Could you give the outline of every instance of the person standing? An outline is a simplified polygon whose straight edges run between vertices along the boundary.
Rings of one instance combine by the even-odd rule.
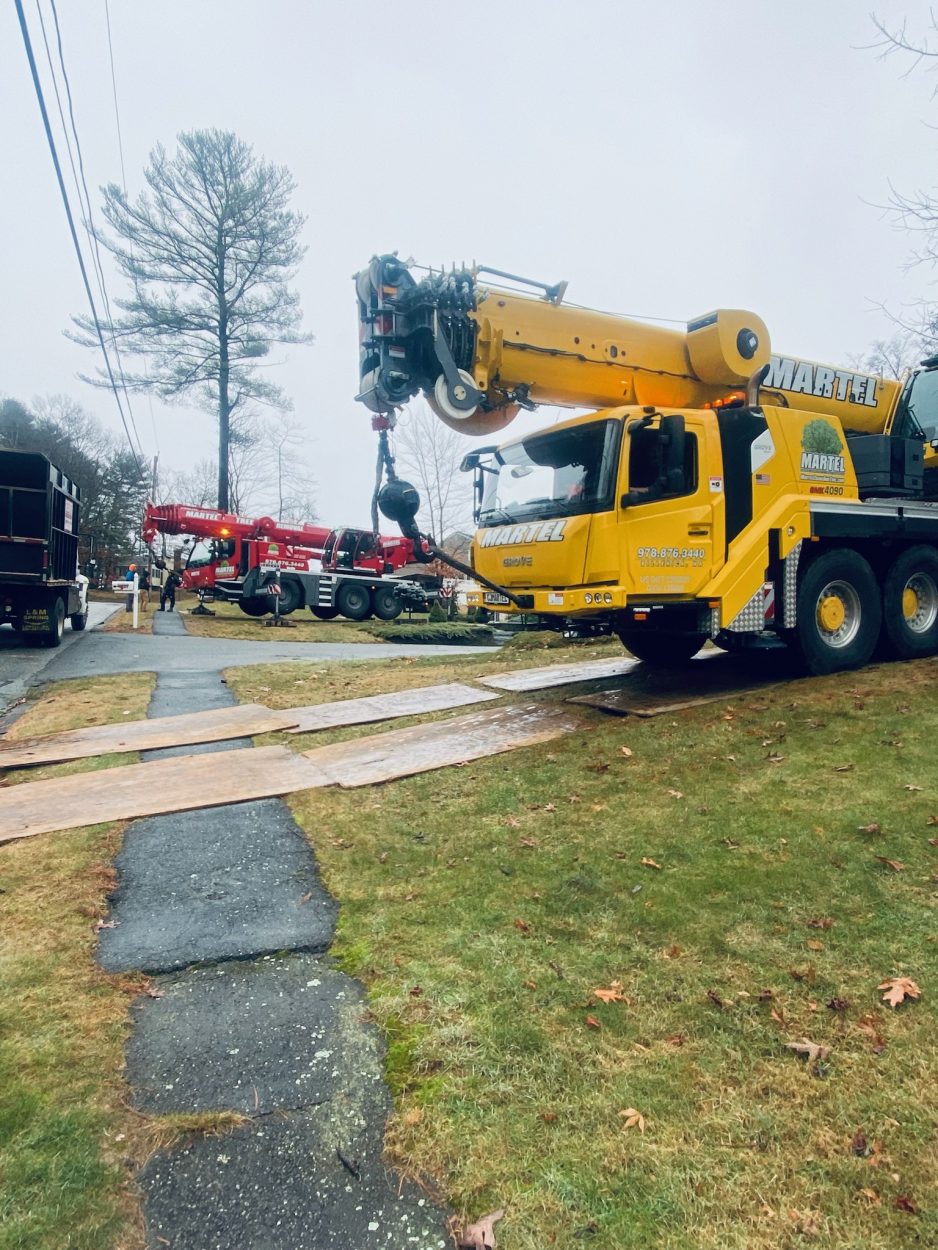
[[[159,611],[167,610],[173,612],[175,607],[176,590],[182,581],[181,575],[174,569],[170,570],[161,590]]]
[[[141,611],[148,611],[150,588],[150,581],[148,571],[144,569],[139,573],[138,580],[138,587],[140,606]]]

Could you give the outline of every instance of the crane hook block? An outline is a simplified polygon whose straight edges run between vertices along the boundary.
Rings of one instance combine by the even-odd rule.
[[[421,504],[419,493],[413,485],[401,479],[395,479],[385,483],[379,492],[377,498],[378,507],[385,517],[398,525],[405,534],[412,529],[414,520]]]

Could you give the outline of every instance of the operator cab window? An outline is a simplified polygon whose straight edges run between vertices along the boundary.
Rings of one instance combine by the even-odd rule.
[[[913,375],[904,390],[894,428],[894,434],[900,437],[916,437],[916,426],[920,428],[926,440],[931,441],[938,439],[938,369],[927,369]]]
[[[697,439],[695,435],[682,433],[683,455],[669,467],[670,442],[676,436],[673,430],[647,425],[630,430],[628,493],[622,503],[632,505],[691,494],[696,491],[698,482]]]

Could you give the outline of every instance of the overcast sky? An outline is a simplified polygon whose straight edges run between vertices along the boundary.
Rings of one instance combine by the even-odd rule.
[[[377,251],[397,250],[426,264],[475,260],[547,281],[569,279],[572,301],[622,313],[686,319],[717,306],[750,308],[766,319],[775,348],[837,364],[891,331],[879,303],[896,310],[923,293],[933,274],[903,267],[911,245],[878,211],[891,183],[906,191],[933,188],[938,116],[935,79],[922,71],[903,77],[907,62],[878,59],[867,5],[857,0],[618,0],[522,0],[454,5],[424,0],[348,0],[109,0],[127,187],[135,195],[151,148],[184,130],[211,126],[233,130],[262,156],[293,171],[308,250],[296,283],[315,346],[278,354],[272,376],[287,389],[308,436],[321,518],[330,524],[367,523],[375,451],[367,413],[357,403],[357,323],[351,275]],[[94,361],[62,336],[71,314],[87,311],[12,4],[0,7],[0,167],[4,172],[0,209],[0,395],[72,394],[111,428],[120,429],[114,401],[77,379]],[[58,0],[63,42],[89,185],[121,180],[103,0]],[[135,400],[143,449],[173,468],[213,454],[212,418],[192,410]],[[877,13],[924,29],[929,10],[917,0],[880,0]],[[34,40],[41,39],[34,0],[24,0]]]

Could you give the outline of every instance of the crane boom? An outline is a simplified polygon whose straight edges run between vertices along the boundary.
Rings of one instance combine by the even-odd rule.
[[[803,407],[838,418],[845,428],[865,432],[888,433],[899,395],[899,383],[772,353],[766,324],[754,313],[731,309],[716,310],[690,320],[682,330],[561,303],[566,285],[540,286],[542,297],[480,283],[481,268],[433,272],[418,280],[407,265],[394,256],[380,256],[356,277],[360,326],[360,400],[375,413],[389,413],[422,390],[442,422],[468,435],[491,434],[507,426],[520,409],[544,404],[595,409],[626,405],[704,408],[769,366],[765,385],[782,406]]]

